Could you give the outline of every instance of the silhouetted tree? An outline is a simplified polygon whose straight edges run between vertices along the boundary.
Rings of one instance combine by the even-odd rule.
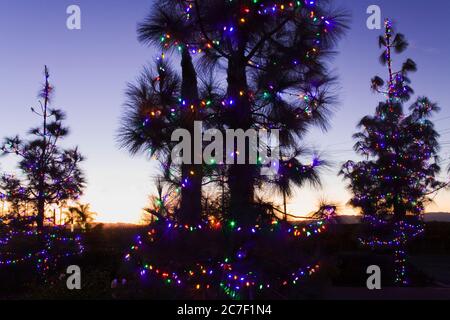
[[[25,197],[27,202],[31,203],[36,210],[36,220],[39,227],[44,225],[46,206],[68,200],[74,200],[81,196],[85,181],[79,165],[83,158],[77,148],[71,149],[62,149],[59,145],[60,141],[69,134],[68,128],[63,126],[64,114],[61,110],[50,108],[51,97],[53,89],[49,82],[49,70],[45,66],[45,84],[39,95],[39,109],[31,108],[32,112],[39,116],[42,121],[41,125],[28,131],[33,138],[29,140],[23,140],[18,137],[6,138],[1,150],[3,155],[15,155],[20,159],[18,165],[21,175],[17,177],[11,176],[4,176],[0,183],[0,189],[8,189],[11,184],[20,184],[18,196],[12,193],[7,194],[8,201],[12,202],[17,201],[16,196]]]
[[[90,204],[77,203],[77,204],[68,208],[66,214],[66,223],[71,223],[72,232],[75,224],[79,225],[82,229],[86,229],[94,220],[96,214],[90,210]]]
[[[0,187],[2,191],[0,194],[0,198],[6,203],[8,203],[8,215],[13,218],[16,217],[16,218],[25,213],[27,201],[29,197],[28,190],[24,189],[21,184],[21,181],[12,175],[4,174],[1,178],[1,182]],[[3,212],[3,206],[2,209]]]
[[[351,161],[345,164],[343,173],[351,182],[351,189],[355,195],[351,202],[354,206],[362,208],[365,213],[373,215],[391,213],[397,221],[404,219],[407,214],[419,214],[423,213],[425,205],[429,200],[428,196],[439,184],[435,177],[440,169],[437,162],[439,146],[437,140],[439,136],[435,129],[433,124],[429,119],[431,115],[439,110],[436,104],[431,102],[426,97],[419,97],[410,107],[410,114],[405,114],[403,108],[404,103],[408,101],[413,91],[409,85],[410,81],[408,77],[409,73],[416,71],[416,65],[410,58],[405,62],[399,71],[394,71],[392,51],[399,53],[403,52],[408,45],[403,35],[394,33],[391,23],[387,20],[385,35],[378,40],[383,50],[380,60],[388,69],[388,79],[386,83],[379,77],[372,78],[372,89],[387,96],[387,101],[379,103],[374,116],[365,116],[358,125],[363,129],[354,136],[357,141],[355,149],[358,153],[370,160],[355,163]]]
[[[283,205],[283,219],[287,220],[288,216],[287,207],[287,201],[294,195],[295,189],[304,186],[305,183],[309,183],[313,187],[317,187],[321,185],[319,173],[317,169],[326,164],[316,156],[312,161],[311,164],[305,165],[300,162],[299,157],[305,153],[305,149],[297,148],[293,153],[288,155],[282,154],[280,160],[278,174],[272,177],[268,177],[263,185],[263,189],[267,185],[279,195],[282,197]]]
[[[350,202],[353,206],[361,209],[374,227],[373,233],[365,243],[373,247],[393,246],[396,259],[398,263],[396,282],[406,283],[404,268],[405,245],[420,229],[418,224],[405,225],[408,215],[417,216],[424,213],[425,205],[431,200],[429,196],[441,185],[437,180],[436,176],[440,170],[438,163],[438,134],[429,118],[440,109],[426,97],[419,97],[410,107],[410,113],[405,115],[404,106],[414,92],[410,86],[409,73],[417,71],[416,65],[411,59],[407,59],[396,72],[393,59],[394,52],[400,54],[409,46],[403,34],[395,33],[389,20],[385,20],[385,35],[379,37],[379,44],[383,51],[379,61],[388,68],[388,78],[386,82],[378,76],[372,79],[372,89],[386,96],[386,100],[379,103],[374,116],[365,116],[358,125],[363,130],[353,136],[357,141],[353,149],[366,159],[358,162],[350,161],[343,166],[341,174],[350,181],[349,189],[354,193]]]

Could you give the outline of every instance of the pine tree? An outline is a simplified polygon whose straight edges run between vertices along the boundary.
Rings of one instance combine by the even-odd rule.
[[[257,200],[257,188],[264,190],[268,184],[278,187],[287,197],[294,186],[300,186],[307,182],[318,183],[317,168],[325,163],[315,156],[309,164],[303,164],[300,158],[306,154],[299,146],[306,132],[314,125],[326,130],[331,108],[335,102],[332,90],[335,78],[330,74],[327,63],[338,38],[345,26],[343,16],[330,11],[313,1],[279,1],[276,5],[271,1],[222,1],[217,0],[167,1],[171,5],[171,15],[183,18],[176,23],[189,25],[189,47],[191,55],[198,54],[196,70],[207,74],[206,78],[217,79],[219,90],[206,90],[207,95],[201,94],[200,110],[206,110],[207,126],[224,132],[228,129],[279,130],[281,155],[280,174],[270,177],[259,174],[262,164],[230,165],[215,162],[204,167],[204,176],[212,186],[220,186],[222,196],[215,203],[205,198],[203,212],[213,211],[209,223],[193,224],[164,221],[151,227],[150,238],[138,236],[135,244],[125,256],[125,262],[137,263],[140,277],[155,276],[185,289],[190,295],[205,292],[215,288],[235,297],[242,293],[252,298],[264,288],[274,290],[296,284],[316,272],[319,265],[310,261],[318,258],[310,252],[302,252],[294,241],[320,234],[326,230],[325,221],[334,214],[336,208],[324,205],[317,214],[320,220],[304,226],[281,225],[273,218],[276,205]],[[157,62],[156,71],[144,73],[136,83],[129,86],[127,108],[121,133],[122,143],[132,152],[150,150],[161,161],[177,172],[176,176],[181,178],[180,169],[170,163],[170,151],[173,147],[170,136],[176,126],[180,127],[180,108],[184,108],[180,78],[166,59]],[[153,27],[165,51],[172,47],[182,50],[185,44],[172,28],[162,23]],[[245,153],[249,164],[250,141],[244,147],[227,156],[236,160],[237,153]],[[158,216],[165,208],[165,202],[147,211]],[[155,253],[162,248],[161,256],[149,255],[150,246]],[[284,254],[294,248],[299,250],[293,255]],[[272,148],[262,143],[259,148]],[[162,191],[157,199],[164,200]],[[162,269],[170,270],[161,274]]]
[[[371,236],[362,242],[373,247],[393,247],[398,264],[396,283],[406,283],[404,260],[406,242],[421,231],[421,226],[413,216],[419,217],[424,212],[426,204],[431,201],[429,197],[440,185],[436,177],[440,170],[438,163],[438,135],[430,118],[440,108],[425,97],[420,97],[409,107],[410,113],[404,113],[404,106],[413,93],[410,83],[409,74],[418,70],[412,59],[407,59],[396,72],[394,64],[394,53],[400,54],[406,50],[408,43],[403,34],[395,33],[390,20],[386,20],[384,36],[380,36],[379,44],[383,51],[379,60],[387,68],[388,77],[386,82],[378,76],[372,79],[371,89],[386,96],[386,100],[379,103],[374,116],[365,116],[358,125],[362,130],[353,136],[357,140],[354,149],[367,160],[357,162],[349,161],[343,167],[341,174],[350,181],[349,189],[354,193],[350,203],[355,207],[360,208],[362,212],[371,223],[374,229]]]
[[[201,219],[201,205],[195,208],[191,206],[193,199],[183,201],[183,197],[188,197],[192,191],[192,182],[194,178],[200,185],[200,189],[195,188],[198,192],[195,197],[199,196],[201,201],[201,188],[203,180],[202,170],[196,171],[192,169],[188,172],[185,171],[192,165],[180,165],[174,164],[171,154],[177,142],[172,141],[172,133],[178,129],[186,129],[191,132],[190,124],[192,119],[187,114],[194,109],[199,108],[196,113],[205,118],[211,111],[207,108],[215,99],[214,87],[200,86],[200,92],[202,99],[198,103],[201,107],[189,105],[187,101],[181,98],[183,88],[182,81],[178,75],[170,66],[170,61],[166,58],[158,58],[153,68],[146,68],[136,82],[128,85],[127,95],[128,99],[119,134],[119,138],[122,147],[127,149],[133,154],[140,152],[145,152],[157,158],[163,167],[163,176],[166,181],[176,186],[176,191],[181,194],[181,207],[176,216],[184,223],[198,223]],[[183,191],[187,189],[191,191],[187,193]]]
[[[276,4],[271,1],[249,1],[196,0],[184,2],[186,15],[195,23],[198,34],[198,50],[203,52],[204,63],[216,63],[226,68],[226,94],[223,100],[218,122],[223,128],[238,129],[269,129],[284,126],[286,136],[294,137],[313,124],[324,124],[327,116],[320,99],[326,95],[323,89],[316,97],[314,90],[329,82],[325,61],[345,25],[343,15],[328,11],[325,7],[310,1],[281,1]],[[227,174],[230,196],[229,213],[232,218],[254,222],[252,205],[255,197],[255,187],[260,179],[257,165],[251,165],[247,158],[246,165],[229,165]],[[298,144],[298,140],[290,139],[286,147],[292,149],[293,143]],[[248,155],[250,147],[248,142],[243,150],[237,150]],[[288,96],[298,98],[289,101]],[[266,75],[279,76],[272,79]],[[237,151],[231,156],[236,157]]]
[[[76,205],[70,206],[65,214],[65,223],[69,223],[71,226],[72,233],[76,224],[83,229],[87,229],[94,220],[96,214],[90,210],[90,204],[77,203]]]
[[[18,167],[21,173],[16,177],[12,175],[4,175],[0,183],[0,188],[6,195],[7,201],[14,203],[20,200],[32,204],[36,212],[36,220],[38,227],[43,227],[47,205],[56,204],[68,200],[76,200],[82,193],[85,182],[84,176],[79,166],[83,158],[77,148],[71,149],[62,149],[59,145],[62,139],[69,135],[69,129],[63,126],[65,115],[60,109],[50,109],[51,98],[54,89],[49,82],[49,71],[45,66],[45,84],[39,95],[39,109],[31,108],[32,112],[40,117],[42,122],[39,127],[32,128],[29,132],[32,137],[28,140],[23,140],[18,136],[6,139],[1,149],[3,155],[14,155],[19,158]],[[16,189],[20,192],[10,192]]]
[[[318,125],[325,129],[330,106],[334,102],[327,89],[334,79],[328,73],[326,63],[336,40],[345,26],[343,15],[330,12],[325,8],[309,1],[283,1],[275,5],[270,1],[184,1],[166,0],[157,4],[154,11],[139,28],[139,39],[147,43],[156,44],[166,50],[177,49],[181,54],[182,81],[180,98],[185,106],[185,121],[179,121],[180,128],[191,129],[193,121],[205,119],[198,96],[197,74],[193,64],[191,54],[201,54],[200,66],[212,78],[220,78],[221,72],[215,66],[225,66],[226,81],[223,86],[225,92],[220,105],[212,103],[210,107],[214,109],[213,116],[208,118],[215,128],[224,131],[228,129],[280,129],[282,133],[282,144],[286,154],[295,153],[295,145],[299,144],[302,136],[311,125]],[[259,174],[259,165],[249,164],[249,151],[251,147],[247,141],[244,149],[229,155],[236,161],[237,153],[246,153],[246,164],[228,165],[226,169],[228,189],[230,193],[227,209],[231,219],[243,219],[252,224],[255,220],[255,211],[252,207],[255,199],[255,186],[260,186],[264,179]],[[195,187],[182,188],[181,207],[192,207],[189,203],[194,201],[198,209],[202,177],[214,174],[218,177],[224,168],[219,164],[205,168],[198,166],[181,166],[182,181],[188,177]],[[287,159],[292,172],[305,167],[299,162],[293,167],[294,159]],[[290,177],[302,182],[304,178]]]
[[[155,45],[166,51],[175,51],[179,53],[181,57],[181,69],[182,73],[181,78],[180,99],[185,107],[180,111],[179,128],[187,129],[193,136],[194,128],[194,121],[200,121],[204,120],[204,114],[201,110],[199,95],[199,89],[196,68],[195,70],[190,50],[190,46],[195,40],[195,34],[192,23],[183,17],[184,13],[178,4],[173,1],[159,1],[153,7],[150,13],[143,23],[139,24],[138,29],[138,38],[142,43]],[[188,179],[190,183],[181,189],[179,216],[182,221],[187,222],[199,222],[201,219],[201,205],[203,174],[203,166],[198,164],[194,164],[194,148],[191,149],[191,164],[185,164],[181,165],[180,173],[183,180]]]

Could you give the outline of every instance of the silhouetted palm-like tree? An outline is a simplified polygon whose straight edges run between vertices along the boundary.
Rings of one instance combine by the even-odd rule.
[[[81,228],[86,229],[89,225],[89,224],[93,222],[96,214],[90,210],[90,204],[85,204],[79,203],[74,206],[70,206],[67,210],[66,215],[66,223],[70,223],[73,232],[73,228],[77,223]]]
[[[310,164],[305,165],[298,159],[305,154],[305,150],[298,148],[293,153],[288,156],[282,157],[279,166],[278,174],[272,178],[267,179],[266,183],[273,187],[276,193],[282,196],[283,202],[283,208],[284,220],[287,220],[288,215],[287,208],[287,200],[293,196],[296,188],[302,187],[308,183],[313,187],[317,187],[321,186],[321,181],[318,169],[327,165],[324,160],[320,160],[318,156],[314,156]]]

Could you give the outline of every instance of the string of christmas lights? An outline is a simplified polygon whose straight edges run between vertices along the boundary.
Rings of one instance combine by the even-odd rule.
[[[246,233],[252,235],[264,232],[277,232],[297,238],[321,234],[326,230],[326,225],[332,217],[330,215],[322,220],[316,221],[305,226],[292,226],[280,229],[278,221],[274,220],[271,225],[264,227],[257,225],[250,227],[240,227],[233,221],[223,223],[213,220],[194,225],[182,224],[169,220],[159,221],[158,225],[160,229],[156,227],[151,228],[144,237],[140,235],[136,237],[135,242],[124,256],[125,262],[138,262],[138,274],[142,279],[150,275],[158,278],[165,284],[197,290],[208,290],[212,288],[220,288],[232,298],[240,296],[240,289],[254,287],[259,290],[297,284],[300,280],[315,273],[319,268],[319,263],[297,268],[295,272],[289,274],[282,278],[270,281],[265,281],[253,272],[244,272],[236,279],[237,273],[230,273],[238,268],[227,258],[222,261],[213,262],[210,258],[208,263],[197,262],[185,267],[177,268],[159,265],[155,262],[142,257],[138,258],[140,250],[145,247],[144,242],[156,245],[159,240],[159,236],[168,232],[203,232],[210,231],[217,232],[225,229],[236,234]],[[234,255],[240,260],[247,256],[241,249]],[[157,232],[161,229],[165,231]]]
[[[423,223],[415,224],[411,224],[404,221],[400,221],[392,225],[392,226],[385,221],[380,222],[384,227],[388,226],[390,230],[393,230],[393,235],[390,236],[383,239],[383,238],[376,236],[371,236],[367,238],[359,238],[360,243],[365,246],[371,247],[372,249],[381,248],[396,248],[405,245],[410,241],[416,238],[425,232]],[[380,227],[374,224],[374,227],[378,229]]]
[[[209,230],[218,231],[223,230],[238,233],[256,234],[266,232],[277,232],[291,235],[296,238],[305,237],[309,237],[320,234],[326,231],[328,222],[329,224],[334,217],[334,214],[327,214],[325,218],[312,222],[305,226],[286,224],[282,224],[277,220],[273,220],[270,225],[262,225],[258,224],[251,226],[239,226],[234,220],[224,223],[216,219],[212,219],[196,224],[187,224],[179,223],[173,220],[167,219],[161,221],[164,225],[167,231],[173,230],[193,232]],[[153,228],[147,233],[153,237],[155,235],[157,229]]]
[[[228,257],[223,262],[219,262],[206,264],[197,262],[192,264],[194,267],[182,267],[180,271],[175,271],[152,262],[146,260],[141,262],[139,266],[139,274],[142,279],[150,275],[154,276],[160,279],[164,284],[196,290],[207,290],[218,287],[228,294],[230,297],[235,298],[239,297],[242,290],[246,288],[255,288],[260,290],[283,287],[290,285],[296,285],[303,279],[316,273],[320,267],[318,263],[295,269],[296,271],[289,274],[283,277],[265,281],[252,271],[241,273],[234,271],[238,268],[231,261]],[[143,244],[141,236],[137,236],[135,244],[131,247],[131,251],[125,255],[125,261],[129,262],[133,259],[132,255],[137,253]],[[243,259],[245,256],[240,249],[236,255],[237,259]],[[156,234],[152,231],[151,234]]]
[[[314,47],[306,53],[305,59],[309,58],[313,55],[318,54],[323,35],[329,32],[330,28],[332,28],[334,23],[332,18],[328,18],[317,13],[315,9],[318,2],[309,0],[285,1],[263,1],[255,0],[249,5],[244,5],[238,10],[239,14],[235,16],[234,21],[229,21],[218,27],[215,33],[216,39],[210,39],[205,33],[201,39],[201,43],[182,43],[175,37],[168,33],[161,34],[160,41],[164,48],[168,49],[174,45],[181,52],[185,44],[188,47],[191,54],[199,54],[213,50],[223,53],[226,48],[222,47],[227,38],[232,37],[237,32],[239,28],[245,28],[248,21],[261,16],[288,15],[292,16],[292,13],[298,13],[303,10],[303,17],[308,19],[317,28],[316,37],[314,41]],[[185,14],[183,18],[188,21],[192,19],[193,13],[198,19],[197,7],[196,2],[191,0],[181,0],[180,2],[185,4]],[[225,4],[232,6],[236,4],[234,1],[224,1]],[[249,64],[257,67],[259,66],[250,60]],[[293,64],[297,65],[299,61],[295,60]]]
[[[61,231],[58,227],[52,230],[45,231],[41,230],[26,230],[18,231],[10,230],[4,237],[0,239],[0,244],[5,248],[1,254],[0,252],[0,266],[12,266],[31,261],[35,261],[34,262],[38,271],[44,274],[48,272],[56,262],[60,259],[72,256],[80,255],[84,252],[84,248],[80,235],[70,236],[61,235]],[[7,245],[17,237],[22,240],[29,238],[34,238],[43,240],[43,248],[30,252],[28,252],[20,256],[16,253],[5,251],[7,249]],[[68,248],[60,249],[61,245],[65,247],[70,246],[70,251]]]
[[[248,290],[256,289],[259,291],[271,289],[271,288],[276,289],[290,285],[297,285],[302,280],[316,273],[320,268],[320,264],[318,263],[299,268],[294,272],[282,278],[263,281],[254,271],[242,272],[233,271],[237,268],[232,263],[222,263],[221,266],[225,272],[225,277],[220,283],[220,287],[227,295],[233,299],[238,299],[241,295],[243,290],[247,289]]]

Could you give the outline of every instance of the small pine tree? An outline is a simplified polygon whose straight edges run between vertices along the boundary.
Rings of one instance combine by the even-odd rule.
[[[32,112],[40,117],[42,121],[41,125],[31,129],[28,133],[33,137],[28,140],[23,140],[18,136],[6,139],[1,148],[2,155],[14,155],[19,158],[18,165],[21,174],[16,177],[12,175],[4,175],[0,181],[0,189],[6,196],[7,201],[13,203],[24,201],[32,205],[36,212],[36,220],[38,227],[43,227],[47,205],[56,204],[68,200],[76,200],[82,193],[85,182],[84,176],[79,166],[83,158],[77,148],[71,149],[62,149],[59,145],[60,141],[69,134],[69,129],[63,126],[64,114],[61,110],[50,108],[51,98],[54,89],[49,82],[49,71],[45,66],[45,84],[39,95],[39,110],[31,108]]]

